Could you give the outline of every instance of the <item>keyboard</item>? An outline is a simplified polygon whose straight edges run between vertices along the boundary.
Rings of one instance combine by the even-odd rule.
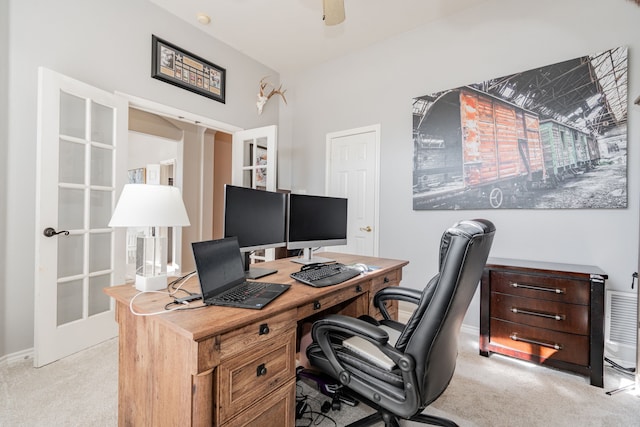
[[[270,284],[269,283],[259,282],[247,281],[231,289],[223,294],[217,296],[213,299],[220,301],[235,302],[241,302],[246,300],[251,297],[255,296],[266,287]]]
[[[331,264],[312,264],[304,266],[301,270],[290,274],[290,277],[302,283],[315,287],[322,287],[336,285],[359,275],[360,271],[356,269],[350,268],[340,263],[333,263]]]

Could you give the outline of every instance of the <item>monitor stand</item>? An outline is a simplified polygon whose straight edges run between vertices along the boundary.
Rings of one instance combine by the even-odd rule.
[[[244,252],[244,256],[245,278],[248,279],[256,279],[272,274],[277,273],[278,270],[272,269],[253,267],[251,267],[250,252]]]
[[[293,258],[292,261],[296,263],[307,265],[309,264],[322,263],[326,263],[335,262],[335,260],[326,258],[318,257],[314,257],[312,248],[303,248],[303,256],[299,258]]]

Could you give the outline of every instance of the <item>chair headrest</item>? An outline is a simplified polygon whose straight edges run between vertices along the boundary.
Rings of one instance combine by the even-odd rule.
[[[439,270],[441,269],[443,261],[450,244],[452,236],[460,236],[468,238],[470,240],[478,236],[495,232],[495,227],[493,223],[485,219],[474,219],[470,220],[463,220],[458,222],[446,230],[443,235],[441,241],[439,263]]]

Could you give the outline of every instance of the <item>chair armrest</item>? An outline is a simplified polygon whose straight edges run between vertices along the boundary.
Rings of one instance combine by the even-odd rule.
[[[431,278],[424,290],[420,290],[404,287],[389,287],[379,290],[374,297],[374,305],[380,312],[385,320],[394,322],[387,310],[384,301],[391,300],[396,300],[408,302],[417,305],[420,303],[421,299],[426,297],[429,301],[433,294],[434,284],[438,282],[439,278],[439,274],[437,274]]]
[[[321,335],[325,335],[328,333],[346,333],[349,335],[356,335],[368,340],[379,346],[383,346],[387,344],[389,337],[386,331],[365,321],[355,318],[343,315],[333,314],[314,322],[312,332],[313,339],[319,343],[321,339],[325,339]]]
[[[385,320],[393,321],[390,314],[388,312],[385,301],[393,301],[395,300],[408,302],[417,305],[422,295],[422,291],[416,289],[403,287],[388,287],[382,289],[375,294],[373,302],[375,307],[378,309]]]
[[[389,337],[386,331],[365,321],[355,318],[343,315],[333,314],[314,322],[312,329],[312,335],[313,339],[321,348],[335,372],[346,372],[347,370],[338,359],[332,344],[331,337],[343,338],[345,334],[349,336],[356,336],[366,340],[373,344],[397,365],[404,355],[393,347],[388,344]]]
[[[388,344],[388,336],[387,332],[363,320],[342,315],[334,314],[314,322],[312,329],[313,340],[319,346],[335,377],[344,385],[348,385],[350,389],[370,400],[374,400],[384,408],[395,408],[395,411],[406,416],[414,414],[419,405],[419,396],[418,383],[415,370],[415,361],[412,356],[405,354]],[[352,372],[339,360],[335,350],[336,344],[331,341],[332,336],[342,338],[345,334],[362,338],[370,342],[395,363],[399,369],[403,378],[404,386],[401,390],[386,386],[383,382],[371,381],[358,372]],[[363,358],[363,363],[367,360]]]

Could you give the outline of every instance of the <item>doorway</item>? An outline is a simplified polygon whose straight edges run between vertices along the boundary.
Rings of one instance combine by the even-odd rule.
[[[379,192],[379,166],[380,124],[327,134],[326,139],[327,152],[326,193],[331,196],[346,197],[348,201],[348,216],[347,245],[331,248],[335,251],[370,256],[378,256]]]
[[[129,150],[128,169],[143,168],[148,172],[157,166],[159,173],[158,183],[180,187],[191,224],[191,227],[164,230],[168,238],[168,267],[173,266],[172,273],[184,273],[194,270],[195,266],[191,257],[190,242],[222,237],[223,188],[225,184],[231,183],[231,134],[206,127],[200,124],[174,118],[163,114],[129,107]]]

